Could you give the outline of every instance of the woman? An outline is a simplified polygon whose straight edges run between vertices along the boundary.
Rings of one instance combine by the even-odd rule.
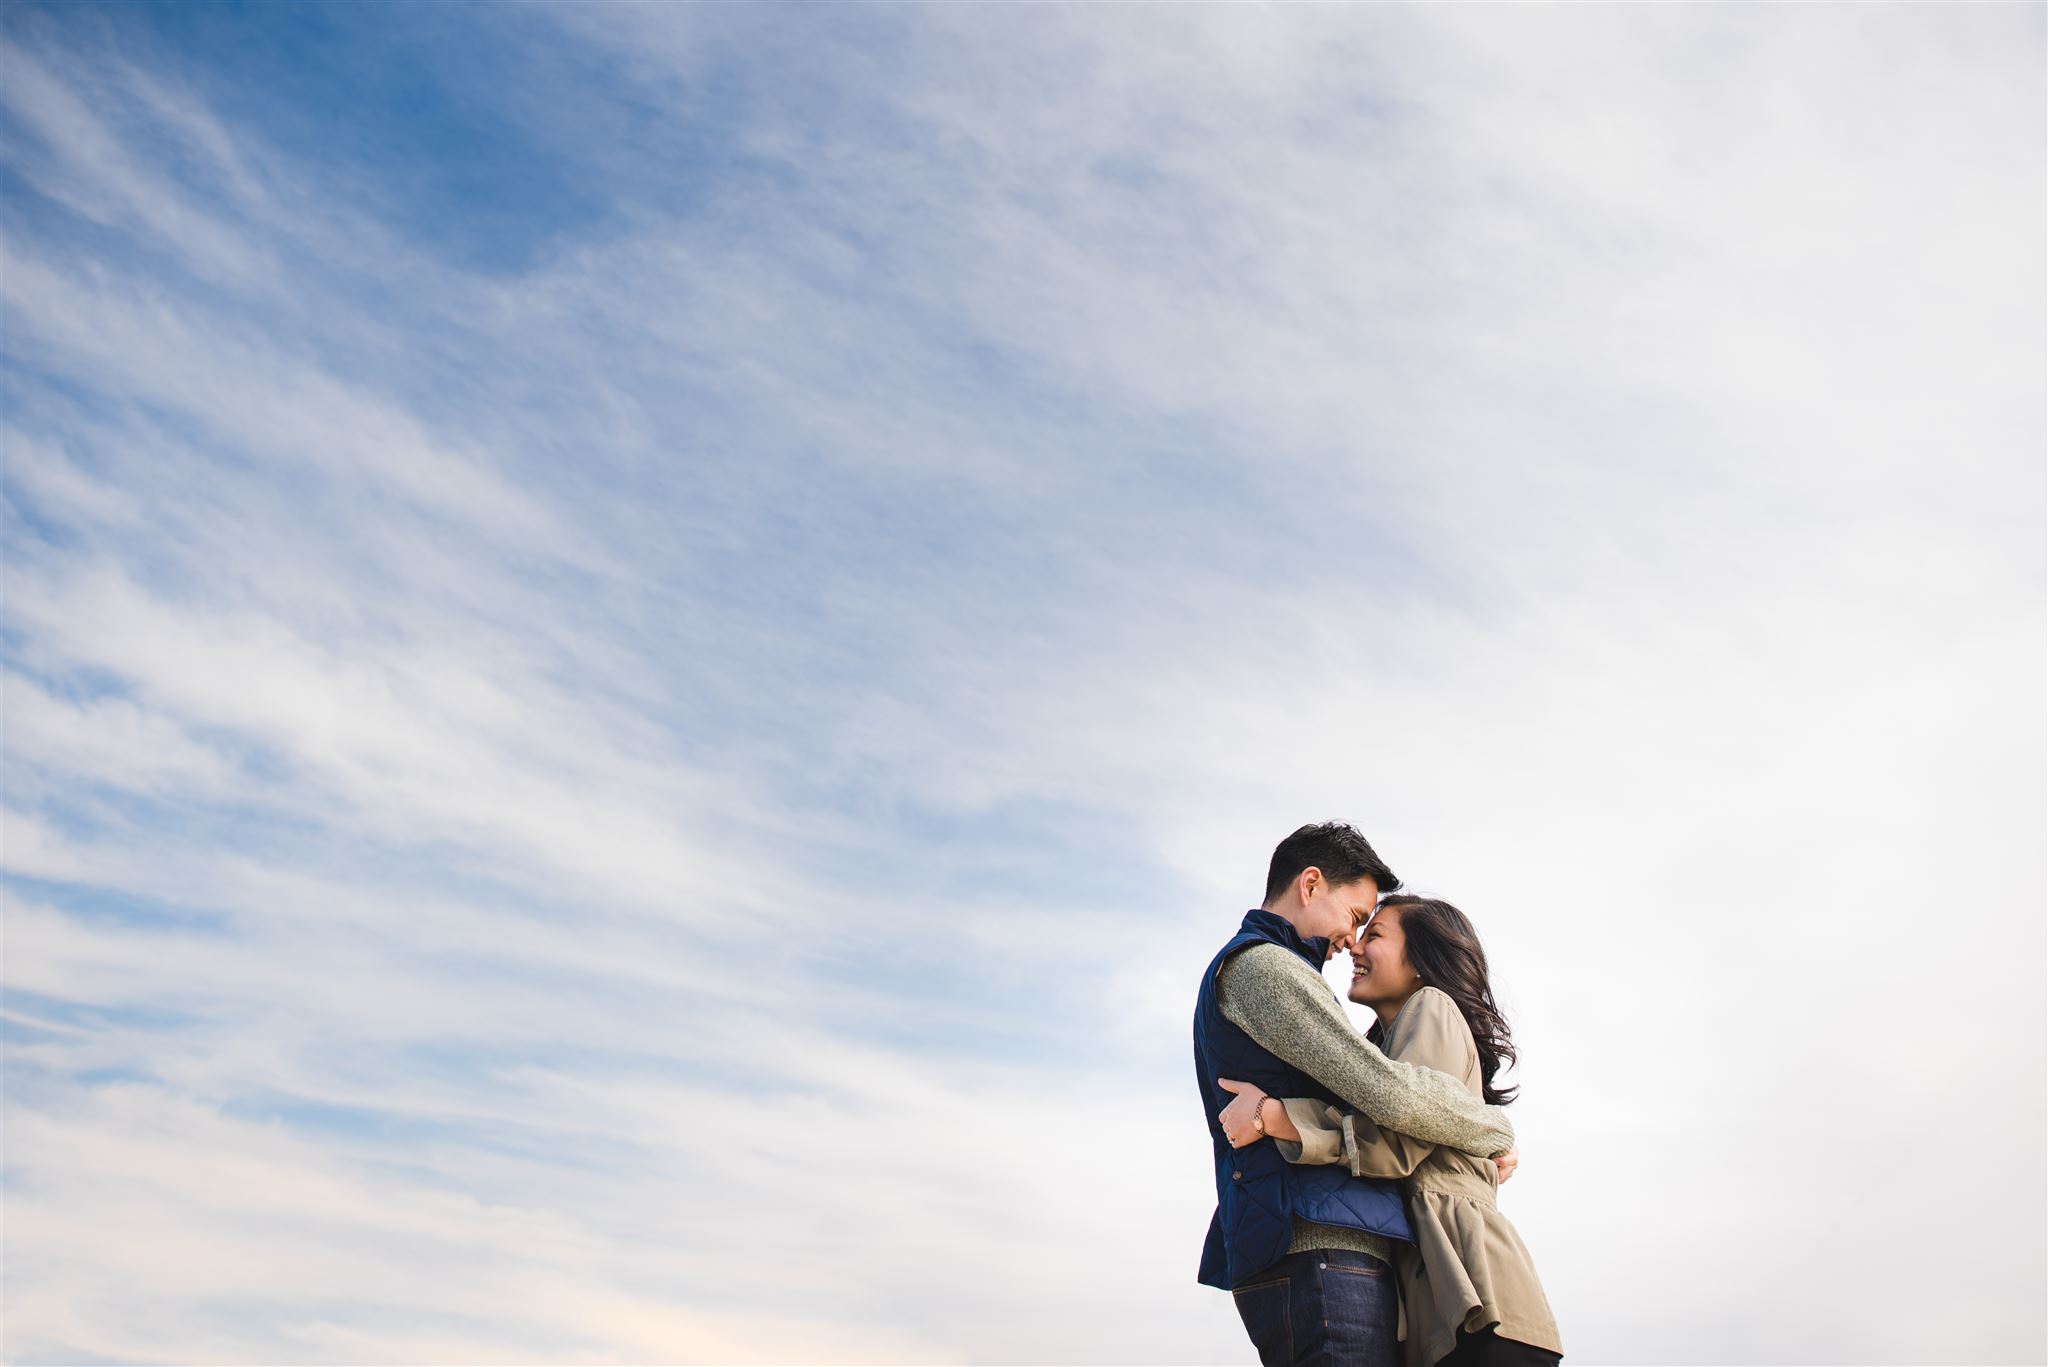
[[[1289,1162],[1348,1163],[1355,1176],[1400,1179],[1417,1243],[1397,1251],[1408,1367],[1550,1367],[1560,1361],[1561,1339],[1527,1249],[1494,1201],[1498,1180],[1494,1163],[1377,1128],[1367,1117],[1313,1100],[1269,1098],[1250,1085],[1222,1081],[1236,1096],[1220,1118],[1233,1148],[1271,1136]],[[1485,954],[1467,917],[1446,902],[1408,895],[1383,898],[1355,938],[1350,1000],[1371,1007],[1379,1019],[1366,1036],[1391,1057],[1450,1074],[1490,1104],[1507,1104],[1517,1089],[1495,1087],[1494,1076],[1516,1057],[1509,1031],[1490,990]]]

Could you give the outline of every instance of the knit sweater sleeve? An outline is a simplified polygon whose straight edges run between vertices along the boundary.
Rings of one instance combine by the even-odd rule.
[[[1496,1156],[1513,1146],[1513,1130],[1501,1108],[1483,1105],[1455,1077],[1388,1058],[1359,1034],[1320,974],[1298,956],[1278,945],[1258,944],[1229,957],[1218,972],[1219,1005],[1223,1014],[1265,1049],[1298,1068],[1383,1127],[1482,1157]]]

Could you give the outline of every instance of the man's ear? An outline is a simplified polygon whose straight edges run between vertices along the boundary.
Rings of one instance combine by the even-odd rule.
[[[1317,887],[1327,880],[1320,869],[1311,865],[1301,873],[1296,880],[1295,889],[1298,900],[1303,906],[1308,903]]]

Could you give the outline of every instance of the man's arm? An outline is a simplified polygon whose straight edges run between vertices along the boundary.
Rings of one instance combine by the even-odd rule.
[[[1279,945],[1258,944],[1231,956],[1218,971],[1219,1006],[1225,1016],[1270,1052],[1303,1071],[1384,1128],[1487,1158],[1506,1152],[1513,1144],[1513,1129],[1501,1108],[1484,1105],[1451,1076],[1388,1058],[1359,1034],[1318,971]]]

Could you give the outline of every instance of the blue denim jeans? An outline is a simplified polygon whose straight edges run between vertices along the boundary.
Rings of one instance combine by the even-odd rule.
[[[1264,1367],[1400,1367],[1401,1352],[1398,1335],[1398,1293],[1389,1264],[1364,1252],[1332,1249],[1303,1251],[1286,1257],[1233,1290],[1234,1301]]]

